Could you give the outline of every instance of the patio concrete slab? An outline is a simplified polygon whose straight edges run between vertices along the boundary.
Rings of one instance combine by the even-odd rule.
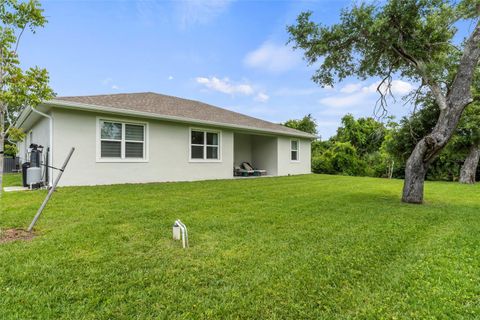
[[[2,189],[6,192],[10,192],[25,191],[29,190],[29,188],[27,187],[13,186],[11,187],[5,187]]]

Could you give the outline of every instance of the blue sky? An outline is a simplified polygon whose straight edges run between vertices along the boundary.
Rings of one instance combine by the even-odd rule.
[[[307,67],[300,54],[285,45],[287,40],[286,25],[294,23],[296,16],[303,10],[313,10],[315,20],[327,24],[336,23],[341,8],[350,5],[351,1],[328,0],[308,1],[267,1],[192,0],[185,1],[42,1],[49,24],[34,35],[26,34],[22,40],[20,54],[24,67],[36,65],[49,69],[52,87],[59,96],[150,91],[198,100],[274,122],[281,122],[311,113],[317,121],[320,135],[325,139],[334,134],[342,116],[348,112],[358,116],[371,116],[378,96],[375,90],[378,79],[363,81],[350,79],[331,88],[322,89],[310,80],[315,67]],[[397,103],[391,102],[389,114],[400,116],[405,114],[412,108],[397,99]],[[412,89],[412,84],[397,79],[393,88],[398,98]]]

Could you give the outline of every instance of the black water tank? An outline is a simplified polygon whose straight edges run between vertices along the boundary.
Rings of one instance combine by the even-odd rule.
[[[24,187],[28,187],[27,182],[27,170],[30,166],[30,162],[26,162],[22,164],[22,179],[23,185]]]
[[[40,165],[42,157],[43,146],[35,144],[31,144],[30,147],[31,148],[30,155],[30,166],[33,167],[40,167]]]

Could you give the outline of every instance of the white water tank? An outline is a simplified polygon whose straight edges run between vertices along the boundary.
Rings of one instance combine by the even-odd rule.
[[[41,169],[40,167],[31,167],[27,169],[27,174],[26,181],[28,186],[30,186],[32,184],[36,184],[42,182],[42,178]]]

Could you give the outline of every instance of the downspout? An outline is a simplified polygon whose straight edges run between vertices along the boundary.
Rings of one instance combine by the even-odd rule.
[[[49,180],[48,183],[49,187],[51,187],[53,183],[53,171],[51,168],[53,165],[53,120],[52,116],[49,115],[38,110],[31,106],[31,110],[36,113],[40,115],[49,119],[49,149],[50,153],[48,157],[48,164],[46,164],[50,167],[47,167]]]

